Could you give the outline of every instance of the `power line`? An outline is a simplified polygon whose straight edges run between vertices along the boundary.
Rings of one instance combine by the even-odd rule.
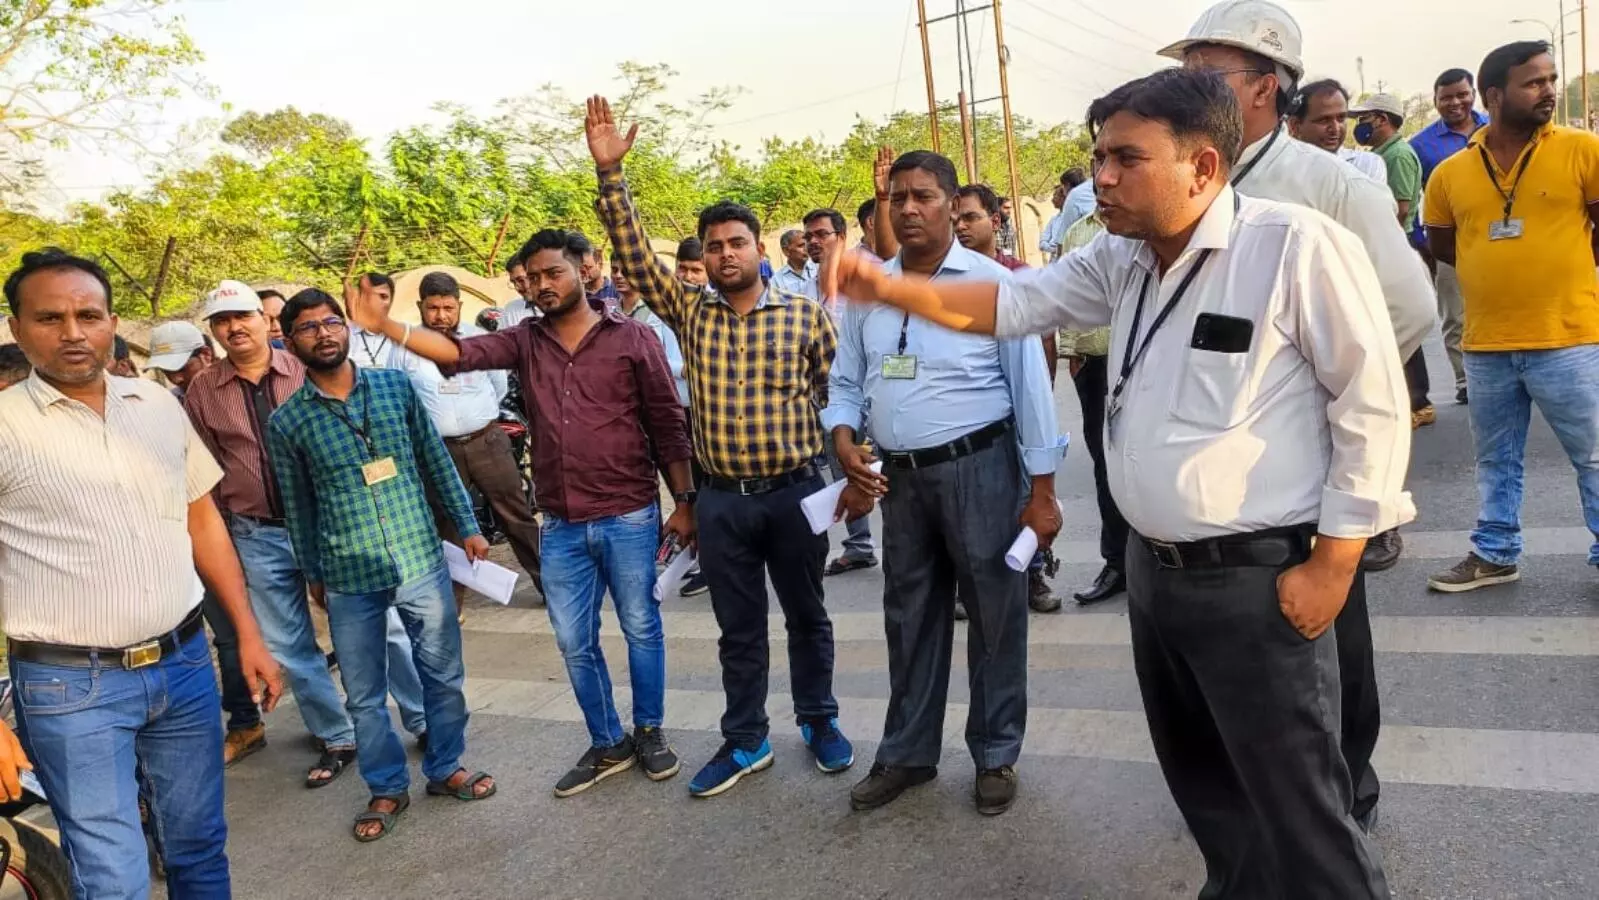
[[[1150,45],[1137,45],[1117,37],[1090,28],[1046,8],[1032,0],[1021,0],[1022,3],[1043,14],[1059,21],[1087,34],[1092,35],[1142,53],[1151,53]]]
[[[896,71],[895,93],[889,110],[890,114],[898,110],[898,103],[899,91],[903,78],[904,62],[911,32],[910,28],[914,18],[915,7],[914,0],[908,0],[906,21],[903,30],[902,45]]]
[[[773,111],[734,121],[714,123],[718,127],[729,127],[748,123],[826,105],[839,101],[878,91],[888,87],[897,87],[899,83],[897,79],[864,88],[824,98],[808,103]]]
[[[1085,61],[1112,70],[1124,73],[1131,77],[1142,77],[1149,72],[1138,72],[1117,64],[1107,62],[1084,53],[1079,49],[1069,48],[1055,41],[1021,27],[1012,25],[1010,29],[1042,42],[1069,55],[1070,59]]]
[[[1164,46],[1170,42],[1147,34],[1124,24],[1118,20],[1109,16],[1089,6],[1081,0],[1069,0],[1067,1],[1096,17],[1150,43],[1143,48],[1147,53],[1150,47],[1157,47]]]

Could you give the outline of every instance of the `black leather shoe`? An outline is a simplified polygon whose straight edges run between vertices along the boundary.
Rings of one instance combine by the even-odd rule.
[[[879,808],[895,800],[907,789],[930,781],[937,776],[937,766],[917,767],[897,767],[874,762],[867,777],[852,787],[850,793],[851,808],[861,811]]]
[[[1101,571],[1090,588],[1073,594],[1074,598],[1080,605],[1093,604],[1110,598],[1126,591],[1126,579],[1122,571],[1107,564]]]
[[[1368,540],[1362,556],[1361,567],[1368,572],[1386,571],[1396,565],[1401,555],[1403,543],[1400,535],[1396,528],[1377,535]]]
[[[982,770],[977,773],[975,794],[977,809],[980,814],[990,816],[1002,814],[1010,808],[1015,799],[1017,788],[1017,774],[1012,766],[1004,766],[999,768]]]

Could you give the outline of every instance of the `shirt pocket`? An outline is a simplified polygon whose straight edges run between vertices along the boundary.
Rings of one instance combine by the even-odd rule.
[[[1235,427],[1246,418],[1250,404],[1247,390],[1249,353],[1227,353],[1189,348],[1184,367],[1179,377],[1170,414],[1172,419],[1207,429],[1223,430]]]
[[[774,339],[765,343],[756,358],[758,367],[757,378],[769,387],[780,388],[789,388],[798,383],[801,352],[797,346]]]

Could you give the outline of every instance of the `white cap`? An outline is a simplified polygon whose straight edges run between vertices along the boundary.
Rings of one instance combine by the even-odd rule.
[[[1188,49],[1196,45],[1208,44],[1230,46],[1262,55],[1284,67],[1295,81],[1303,75],[1302,48],[1302,35],[1298,24],[1286,10],[1265,0],[1226,0],[1207,9],[1194,24],[1185,38],[1158,51],[1161,56],[1181,60]]]
[[[198,327],[188,321],[172,321],[157,326],[151,333],[151,353],[148,366],[166,372],[174,372],[182,369],[196,351],[209,345]]]
[[[220,313],[233,312],[259,312],[263,310],[263,305],[259,297],[252,288],[242,282],[234,280],[223,280],[215,290],[209,292],[202,316],[205,321]]]
[[[1390,113],[1402,119],[1406,117],[1403,104],[1397,96],[1387,93],[1376,93],[1354,105],[1349,111],[1356,114],[1372,112]]]

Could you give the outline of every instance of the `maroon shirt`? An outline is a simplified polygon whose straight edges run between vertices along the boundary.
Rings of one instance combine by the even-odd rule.
[[[258,391],[265,406],[259,412],[277,408],[304,385],[306,371],[302,363],[286,350],[271,349],[270,366],[257,386],[240,377],[231,360],[220,360],[195,376],[185,392],[183,404],[197,432],[225,473],[214,494],[222,512],[276,520],[284,516],[275,477],[268,458],[265,428],[260,424],[256,400]]]
[[[531,430],[531,451],[539,507],[573,523],[632,513],[657,500],[657,466],[689,460],[692,454],[686,420],[660,340],[648,327],[610,308],[583,339],[574,353],[569,355],[543,319],[528,320],[509,330],[458,340],[462,355],[455,367],[439,367],[446,376],[465,371],[503,369],[517,370]]]
[[[1029,268],[1027,264],[1023,261],[1002,251],[997,251],[995,258],[1002,266],[1011,271],[1015,271]]]

